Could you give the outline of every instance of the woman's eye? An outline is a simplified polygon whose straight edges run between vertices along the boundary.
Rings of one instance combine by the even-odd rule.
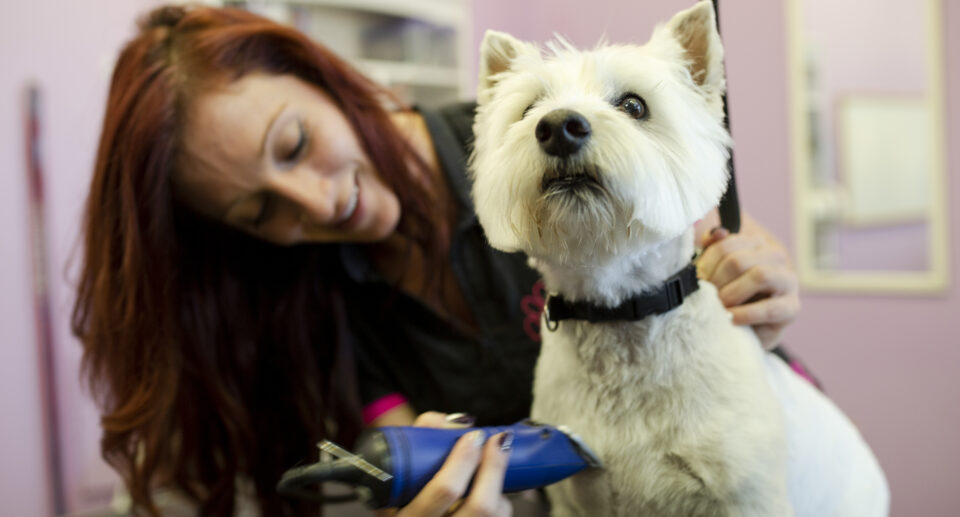
[[[296,161],[303,153],[307,145],[309,138],[307,130],[302,120],[298,119],[295,124],[291,124],[280,134],[278,139],[279,143],[278,147],[277,158],[280,162],[289,163]]]
[[[633,118],[638,120],[646,118],[648,113],[647,107],[643,99],[634,94],[628,94],[621,98],[617,105],[617,107]]]

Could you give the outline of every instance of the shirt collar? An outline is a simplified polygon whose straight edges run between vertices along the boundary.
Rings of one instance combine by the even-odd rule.
[[[373,267],[364,245],[349,243],[351,244],[341,244],[339,251],[340,259],[346,274],[354,283],[370,283],[383,280],[378,271]]]
[[[477,221],[471,195],[472,182],[467,171],[467,153],[464,146],[451,129],[450,124],[444,120],[443,115],[436,111],[417,107],[416,110],[421,114],[428,128],[439,163],[448,183],[453,192],[458,203],[458,229],[462,229],[468,225]]]
[[[472,183],[467,173],[467,152],[441,114],[436,111],[419,107],[413,108],[423,117],[434,146],[440,167],[458,203],[457,232],[461,232],[468,227],[477,223],[471,196]],[[373,266],[364,245],[360,244],[341,244],[340,249],[340,258],[347,276],[356,283],[367,283],[383,281],[383,277]]]

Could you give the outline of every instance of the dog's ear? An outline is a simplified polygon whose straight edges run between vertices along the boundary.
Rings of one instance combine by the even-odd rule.
[[[723,60],[723,47],[716,27],[715,14],[711,0],[702,0],[693,7],[677,14],[658,32],[658,36],[668,34],[678,42],[686,53],[687,67],[693,80],[709,97],[722,95],[725,88]]]
[[[512,62],[520,55],[539,55],[539,51],[536,46],[519,40],[506,33],[491,30],[487,30],[482,41],[480,49],[480,70],[477,95],[479,104],[487,101],[490,95],[490,91],[495,84],[501,74],[509,70]]]

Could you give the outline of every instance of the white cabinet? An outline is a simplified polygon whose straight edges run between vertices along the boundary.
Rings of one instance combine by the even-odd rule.
[[[298,28],[351,63],[374,80],[391,88],[406,102],[427,106],[434,106],[471,97],[472,76],[468,70],[472,32],[470,22],[470,0],[299,0],[243,1],[226,0],[223,5],[242,7]]]

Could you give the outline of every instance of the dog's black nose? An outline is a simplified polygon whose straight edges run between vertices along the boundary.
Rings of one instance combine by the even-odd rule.
[[[587,120],[580,114],[571,110],[559,109],[550,112],[539,121],[535,130],[535,135],[543,150],[549,155],[559,157],[565,157],[576,153],[590,137],[591,127]]]

